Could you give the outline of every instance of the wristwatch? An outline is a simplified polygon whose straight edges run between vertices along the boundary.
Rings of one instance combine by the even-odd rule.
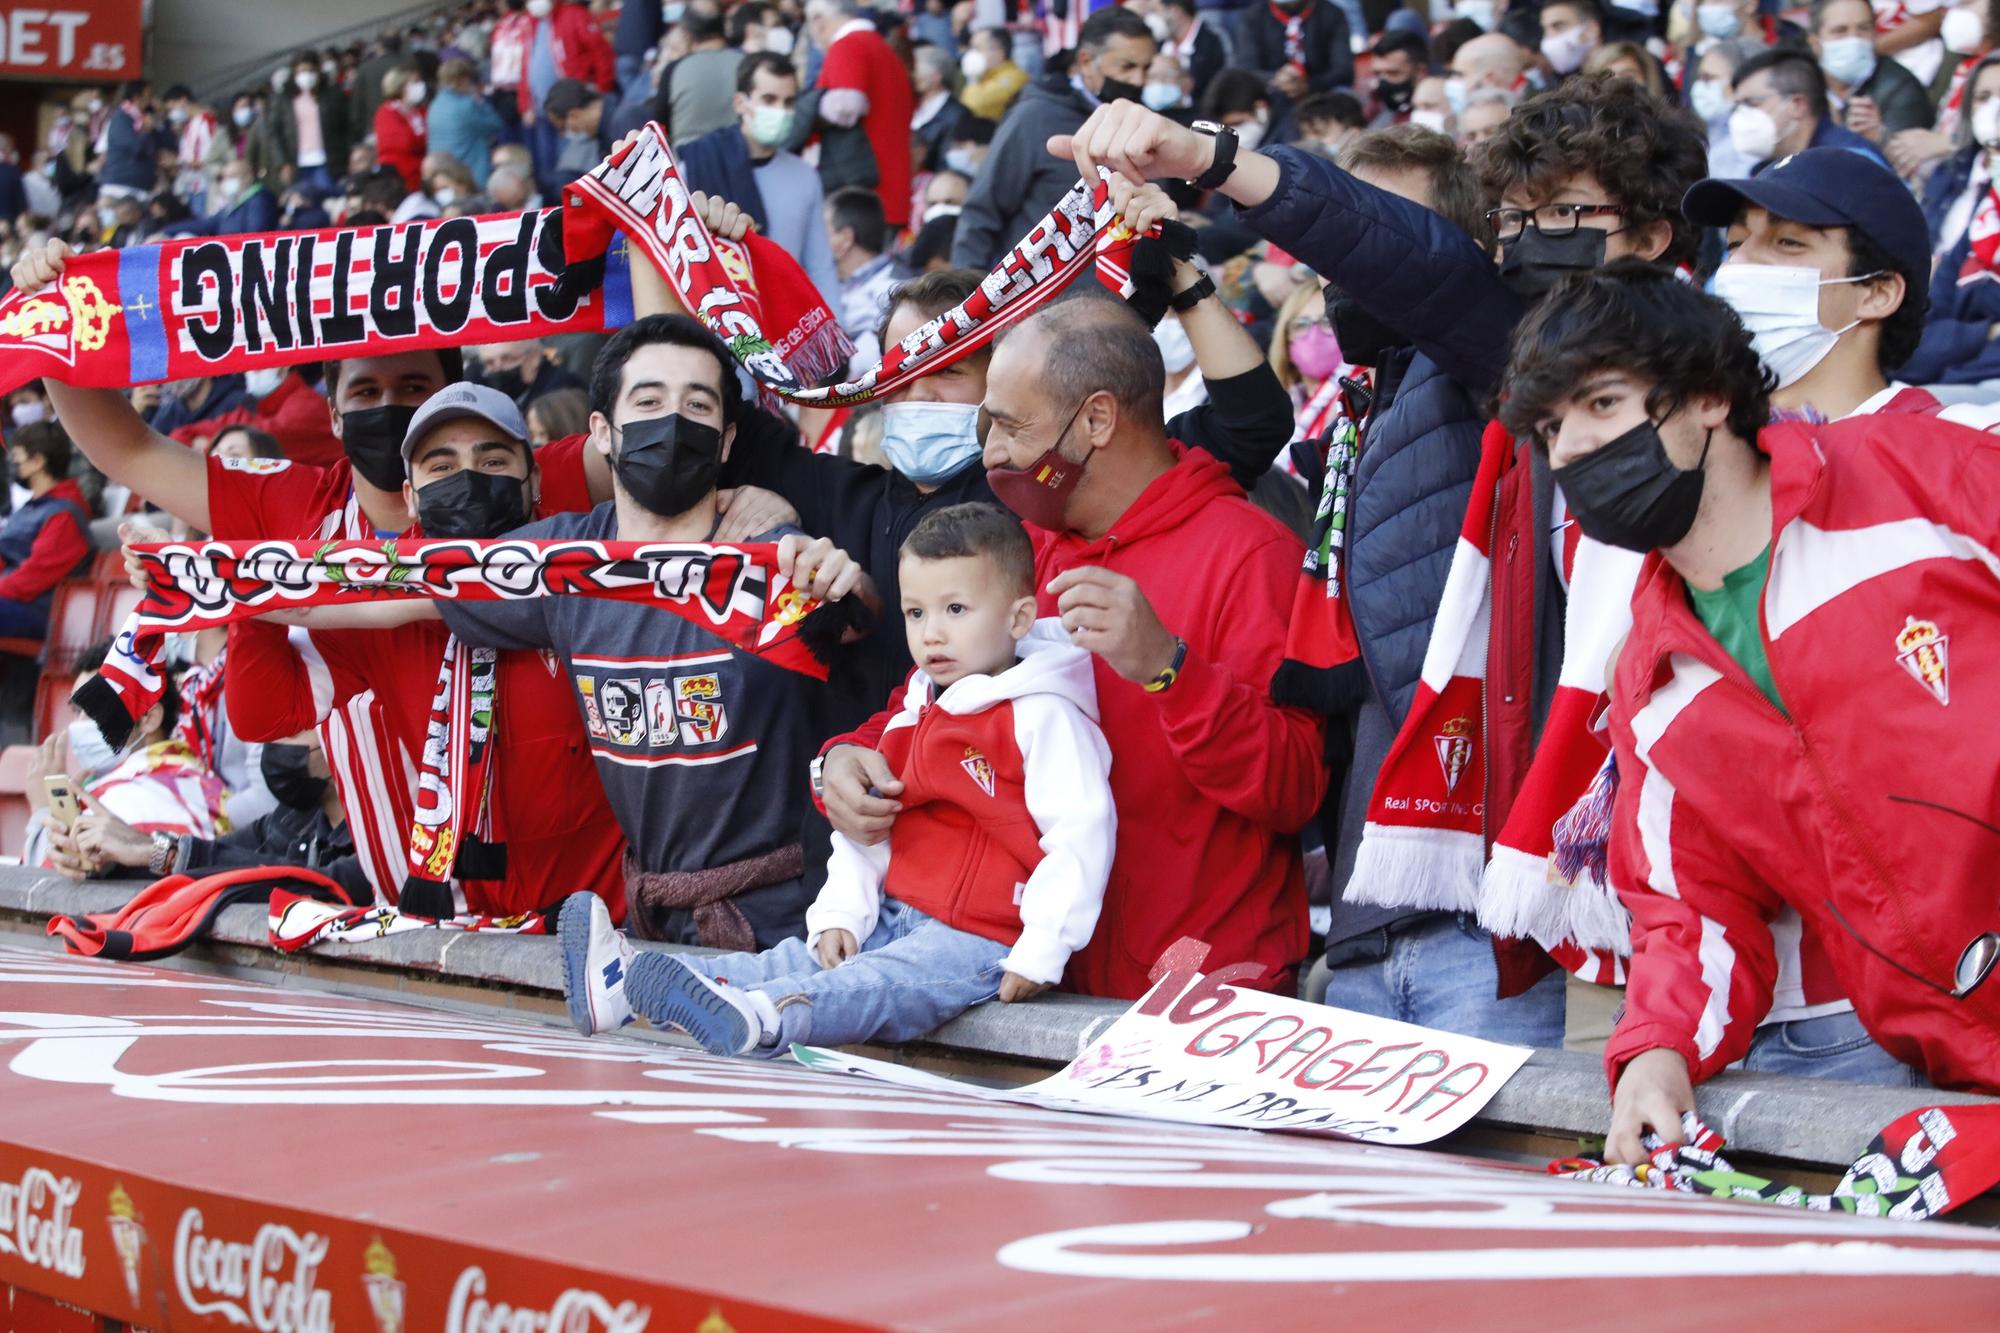
[[[1238,136],[1232,128],[1214,121],[1195,120],[1190,128],[1214,138],[1214,157],[1208,170],[1188,183],[1197,190],[1213,190],[1222,185],[1234,173],[1238,148]]]
[[[825,755],[813,757],[809,765],[809,781],[812,792],[816,800],[823,804],[825,792],[824,783],[824,771]]]
[[[1191,310],[1202,301],[1216,294],[1217,288],[1212,276],[1202,272],[1197,282],[1184,291],[1170,297],[1169,306],[1173,311],[1183,313]]]
[[[1188,651],[1188,644],[1184,638],[1176,636],[1175,643],[1175,651],[1170,664],[1157,675],[1142,686],[1144,691],[1150,693],[1159,693],[1165,691],[1175,683],[1185,663]]]
[[[155,831],[151,836],[152,848],[147,865],[148,872],[157,875],[165,875],[175,861],[179,843],[178,838],[167,833]]]

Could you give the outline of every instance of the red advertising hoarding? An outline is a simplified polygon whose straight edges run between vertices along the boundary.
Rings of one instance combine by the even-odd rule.
[[[142,38],[145,0],[0,0],[0,79],[85,81],[106,83],[140,77],[143,57]]]

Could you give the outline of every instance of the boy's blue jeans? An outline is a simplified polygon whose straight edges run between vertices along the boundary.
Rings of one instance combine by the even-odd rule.
[[[779,1010],[780,1026],[776,1047],[760,1046],[757,1055],[785,1055],[793,1042],[838,1045],[873,1040],[900,1041],[919,1037],[973,1006],[996,998],[1010,946],[949,927],[909,905],[885,897],[875,929],[856,956],[832,970],[822,968],[803,938],[795,938],[762,952],[681,958],[690,967],[740,990],[763,992]]]

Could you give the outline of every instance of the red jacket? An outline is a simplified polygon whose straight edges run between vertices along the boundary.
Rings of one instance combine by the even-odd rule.
[[[400,175],[406,188],[414,192],[422,188],[422,161],[427,151],[427,119],[423,108],[411,109],[399,100],[384,101],[376,110],[374,125],[378,158],[382,164],[393,167]]]
[[[592,21],[586,5],[560,2],[551,14],[554,59],[559,77],[576,78],[605,92],[614,84],[614,54],[601,29]],[[539,115],[528,75],[537,19],[523,11],[504,17],[496,26],[490,44],[491,83],[499,87],[515,87],[521,113]]]
[[[1022,641],[1018,663],[1000,674],[966,676],[940,693],[921,669],[913,671],[901,709],[889,724],[878,748],[904,784],[900,812],[890,842],[865,849],[836,834],[826,884],[806,917],[810,945],[827,929],[845,928],[862,942],[874,931],[884,893],[956,929],[1014,946],[1003,966],[1018,976],[1051,985],[1061,981],[1070,957],[1093,936],[1114,854],[1116,817],[1108,779],[1110,752],[1098,725],[1093,659],[1070,644],[1057,621],[1044,620]]]
[[[873,153],[879,175],[877,192],[883,204],[885,219],[898,231],[909,224],[912,189],[912,119],[916,103],[909,73],[888,42],[864,19],[853,19],[829,45],[816,80],[822,90],[848,89],[865,93],[869,105],[861,123]]]
[[[1040,614],[1057,614],[1046,584],[1065,569],[1095,564],[1136,579],[1164,625],[1190,645],[1182,673],[1171,689],[1151,695],[1094,659],[1101,725],[1114,756],[1110,780],[1118,815],[1117,852],[1096,936],[1071,962],[1069,983],[1081,992],[1129,999],[1145,992],[1152,963],[1180,936],[1210,943],[1208,969],[1245,961],[1263,963],[1269,989],[1286,990],[1308,944],[1304,879],[1296,834],[1317,810],[1326,782],[1318,718],[1271,703],[1267,686],[1281,659],[1301,546],[1276,520],[1251,506],[1224,466],[1202,451],[1191,449],[1146,489],[1100,541],[1033,528]],[[891,715],[883,713],[838,742],[873,745]]]
[[[22,507],[0,527],[0,599],[23,604],[50,605],[56,585],[76,571],[92,551],[88,529],[89,503],[75,481],[65,478],[54,485],[46,495]]]
[[[2000,441],[1926,416],[1899,415],[1767,428],[1759,442],[1772,459],[1773,544],[1762,616],[1768,663],[1789,718],[1772,705],[1694,616],[1681,577],[1654,556],[1634,593],[1634,627],[1615,667],[1609,713],[1620,777],[1611,844],[1611,879],[1634,918],[1634,951],[1624,1017],[1605,1051],[1612,1085],[1630,1058],[1657,1046],[1681,1051],[1698,1081],[1743,1056],[1772,1002],[1778,964],[1771,922],[1787,904],[1795,909],[1873,1038],[1941,1086],[2000,1092],[2000,980],[1953,999],[1954,966],[1970,939],[2000,927],[1994,884],[2000,838],[1974,821],[2000,822],[2000,747],[1992,743],[2000,681]]]
[[[330,467],[346,460],[341,440],[332,433],[330,410],[324,396],[295,371],[287,373],[276,389],[257,402],[254,411],[240,407],[217,417],[184,426],[170,432],[171,438],[190,446],[213,439],[231,427],[241,425],[263,430],[277,439],[287,460],[312,467]]]

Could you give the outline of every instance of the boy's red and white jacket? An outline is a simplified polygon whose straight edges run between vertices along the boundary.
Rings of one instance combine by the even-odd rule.
[[[848,929],[862,943],[874,932],[884,892],[952,927],[1013,946],[1003,967],[1031,982],[1059,983],[1071,954],[1088,943],[1098,919],[1116,843],[1116,815],[1109,785],[1110,751],[1100,728],[1092,658],[1069,643],[1057,620],[1043,619],[1020,644],[1017,664],[998,675],[968,675],[940,692],[919,668],[877,747],[905,785],[891,839],[865,848],[835,833],[826,883],[806,916],[809,946],[830,928]]]
[[[1631,1057],[1657,1046],[1681,1051],[1698,1082],[1744,1055],[1772,1000],[1778,968],[1773,925],[1788,904],[1817,948],[1805,951],[1804,999],[1848,997],[1874,1039],[1941,1086],[2000,1091],[2000,980],[1954,999],[1954,966],[1970,940],[2000,927],[1999,836],[1978,822],[2000,822],[2000,753],[1993,727],[2000,691],[2000,440],[1929,416],[1883,415],[1768,428],[1759,439],[1772,461],[1773,542],[1761,619],[1781,713],[1694,617],[1680,576],[1651,556],[1634,595],[1632,632],[1617,661],[1608,711],[1620,775],[1611,843],[1611,880],[1634,917],[1634,953],[1624,1016],[1605,1051],[1612,1086]],[[1831,975],[1813,976],[1813,958],[1822,956]]]

